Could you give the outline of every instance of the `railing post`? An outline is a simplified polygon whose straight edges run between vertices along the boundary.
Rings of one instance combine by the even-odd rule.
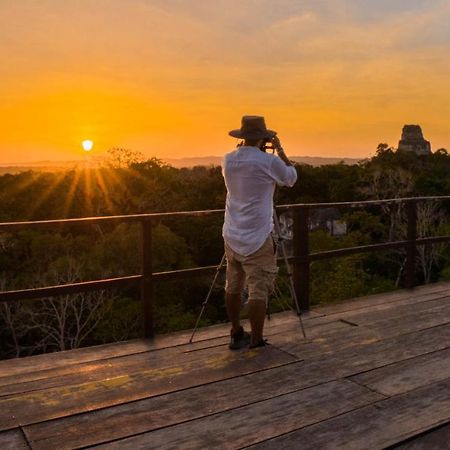
[[[295,259],[293,267],[293,276],[294,286],[299,304],[299,306],[302,311],[309,310],[310,306],[309,296],[310,278],[309,245],[309,207],[305,206],[300,209],[294,209],[293,239],[294,253]]]
[[[417,227],[417,201],[413,200],[407,202],[407,241],[406,267],[405,288],[413,288],[415,285],[415,271],[416,249]]]
[[[153,291],[152,268],[152,221],[141,221],[142,227],[142,271],[141,294],[141,298],[143,310],[144,326],[144,334],[146,338],[150,338],[154,336],[153,319]]]

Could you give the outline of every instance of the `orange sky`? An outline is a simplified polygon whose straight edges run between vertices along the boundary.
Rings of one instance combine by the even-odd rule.
[[[231,128],[238,128],[242,114],[265,114],[268,126],[278,131],[288,153],[292,155],[365,157],[371,155],[380,141],[397,145],[402,125],[419,123],[433,148],[450,147],[450,88],[450,3],[446,0],[377,0],[276,0],[0,0],[0,163],[53,159],[63,160],[83,158],[80,142],[84,139],[95,140],[94,153],[98,154],[112,147],[122,147],[142,152],[148,156],[171,157],[221,155],[234,146],[234,140],[226,135]]]

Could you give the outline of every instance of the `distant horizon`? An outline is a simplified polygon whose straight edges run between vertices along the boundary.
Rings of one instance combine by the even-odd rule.
[[[0,167],[17,167],[30,165],[73,164],[86,162],[86,158],[79,158],[81,159],[65,160],[61,159],[49,160],[51,159],[22,161],[0,162]],[[205,156],[192,156],[178,157],[170,158],[172,157],[161,158],[154,156],[148,156],[148,160],[154,157],[163,161],[201,160],[216,159],[222,158],[225,154],[219,155],[211,155],[213,154]],[[318,159],[322,159],[329,160],[327,159],[340,160],[363,160],[371,157],[372,156],[360,157],[353,157],[323,156],[298,155],[289,155],[290,158]],[[93,158],[93,162],[100,162],[105,160],[106,158],[99,157],[98,159]]]
[[[236,140],[228,139],[229,146],[223,146],[223,152],[212,152],[204,154],[200,152],[196,154],[189,153],[184,155],[178,153],[166,155],[156,152],[152,153],[131,147],[118,145],[105,149],[99,150],[97,145],[90,151],[80,151],[68,157],[54,156],[56,157],[27,157],[28,154],[42,153],[36,150],[33,152],[29,151],[23,158],[14,160],[5,160],[1,158],[2,152],[0,151],[0,166],[11,165],[20,165],[44,162],[58,163],[59,162],[63,163],[73,161],[84,161],[87,159],[101,159],[106,158],[109,150],[116,148],[122,148],[140,154],[149,159],[155,157],[162,160],[169,159],[206,158],[221,157],[235,148]],[[300,153],[294,150],[295,146],[291,147],[287,144],[282,144],[286,152],[290,157],[334,158],[351,159],[365,159],[375,155],[377,145],[381,142],[380,140],[364,157],[361,153],[352,155],[351,152],[345,153],[331,150],[324,154],[318,153],[313,150],[309,153]],[[0,142],[0,149],[2,146]]]
[[[0,166],[11,165],[21,165],[42,162],[52,162],[83,161],[89,158],[104,158],[110,148],[121,148],[139,153],[148,158],[155,157],[162,160],[169,159],[204,158],[220,157],[232,150],[237,142],[226,135],[225,137],[227,144],[219,146],[224,149],[222,153],[209,153],[203,154],[200,152],[194,155],[176,152],[165,155],[161,152],[149,154],[145,149],[136,148],[124,145],[114,145],[105,150],[105,149],[98,150],[99,145],[94,142],[93,150],[88,152],[82,151],[81,140],[79,150],[65,158],[61,157],[44,157],[40,158],[27,156],[31,151],[25,152],[24,157],[20,160],[0,161]],[[290,145],[287,141],[283,139],[282,143],[288,154],[293,157],[330,158],[355,159],[364,159],[369,158],[375,155],[377,146],[381,143],[386,143],[390,146],[395,148],[400,139],[403,124],[398,129],[394,140],[383,139],[378,139],[377,143],[373,145],[371,149],[366,151],[365,155],[352,151],[345,152],[345,150],[340,149],[330,150],[325,154],[312,148],[310,154],[297,155],[297,151],[298,145]],[[431,141],[432,149],[447,148],[450,146],[437,141],[424,130],[424,137]],[[0,155],[2,155],[2,145],[0,142]],[[31,153],[38,153],[37,149]],[[38,152],[46,154],[48,153],[47,152]],[[217,147],[212,145],[209,147]],[[63,152],[56,152],[59,154]]]

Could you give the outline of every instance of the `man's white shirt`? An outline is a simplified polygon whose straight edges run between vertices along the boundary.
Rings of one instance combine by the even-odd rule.
[[[222,170],[227,190],[225,217],[223,232],[224,240],[231,249],[240,255],[247,256],[255,252],[262,246],[273,229],[273,196],[276,185],[293,187],[297,179],[297,173],[294,167],[288,166],[277,156],[263,152],[256,147],[243,146],[225,155],[222,165]]]

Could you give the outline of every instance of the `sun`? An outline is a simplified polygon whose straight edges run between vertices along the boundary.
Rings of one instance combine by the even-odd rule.
[[[81,144],[83,149],[87,152],[92,150],[94,143],[92,140],[83,140]]]

